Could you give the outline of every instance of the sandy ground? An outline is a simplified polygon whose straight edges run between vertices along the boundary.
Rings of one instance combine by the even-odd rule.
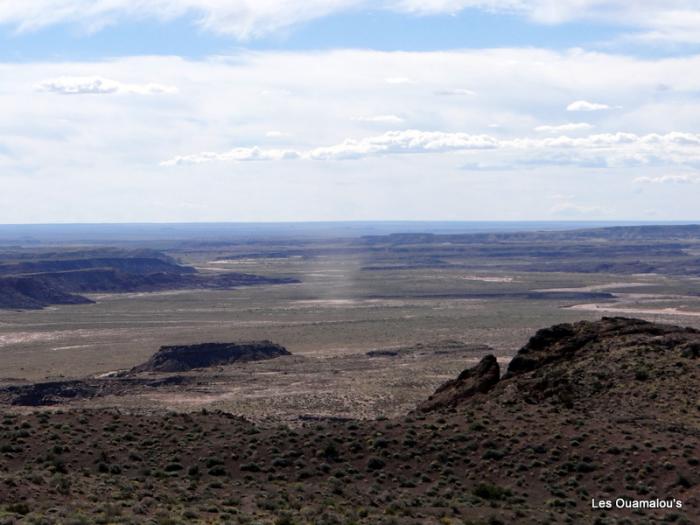
[[[675,307],[659,308],[644,308],[624,307],[607,304],[581,304],[565,307],[571,310],[590,311],[619,314],[648,315],[665,315],[691,317],[700,317],[700,312],[685,311]]]

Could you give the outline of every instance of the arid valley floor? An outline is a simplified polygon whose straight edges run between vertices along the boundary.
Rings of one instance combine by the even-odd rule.
[[[552,325],[611,317],[637,318],[667,325],[700,328],[700,227],[663,226],[524,233],[296,238],[92,242],[0,247],[0,292],[7,290],[7,308],[0,310],[0,400],[4,417],[0,433],[0,523],[620,523],[696,523],[700,516],[698,358],[683,349],[696,341],[635,324],[581,325],[587,341],[565,357],[541,359],[536,368],[508,377],[509,362],[537,331]],[[263,340],[275,342],[292,353],[274,359],[227,364],[176,372],[130,372],[164,346]],[[460,403],[425,412],[415,411],[435,390],[492,353],[506,378]],[[683,498],[684,507],[671,510],[592,510],[592,497]],[[176,270],[123,270],[136,259],[180,268]],[[38,286],[48,303],[20,309],[8,301],[40,301]],[[44,383],[58,384],[48,395],[25,396]],[[579,335],[566,333],[551,340],[552,346]],[[75,261],[101,261],[75,268]],[[601,354],[594,360],[579,349]],[[601,383],[596,391],[580,385]]]

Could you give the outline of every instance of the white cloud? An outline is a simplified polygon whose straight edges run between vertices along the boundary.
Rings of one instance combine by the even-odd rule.
[[[662,135],[656,134],[639,135],[625,132],[597,134],[581,137],[562,136],[544,139],[525,137],[502,139],[487,135],[479,135],[457,132],[407,130],[387,132],[381,135],[357,139],[347,139],[337,144],[304,150],[268,150],[257,148],[239,148],[223,153],[203,153],[176,157],[161,163],[165,166],[185,164],[197,164],[216,161],[275,160],[353,160],[376,156],[400,154],[429,154],[486,150],[501,150],[519,153],[529,156],[535,154],[534,162],[566,164],[575,163],[586,165],[590,162],[592,153],[596,158],[603,156],[611,164],[637,163],[644,164],[659,159],[672,163],[700,159],[700,134],[674,132]]]
[[[652,177],[648,176],[638,177],[633,181],[638,184],[679,184],[700,183],[700,175],[682,174],[677,175],[665,175]]]
[[[606,110],[610,109],[610,106],[605,104],[586,101],[587,100],[579,100],[569,104],[566,108],[567,111],[577,111],[588,112]]]
[[[593,127],[591,124],[585,123],[566,123],[568,124],[554,125],[541,125],[534,128],[535,131],[547,133],[557,133],[571,131],[578,131],[590,129]]]
[[[108,94],[121,93],[147,95],[158,94],[171,94],[177,92],[177,87],[151,83],[145,84],[132,84],[124,83],[97,76],[73,77],[67,77],[65,76],[42,81],[36,86],[39,91],[68,95],[95,94]]]
[[[647,191],[630,194],[634,177],[657,177],[700,169],[700,147],[697,136],[700,108],[693,94],[700,92],[700,56],[645,58],[578,51],[557,52],[533,48],[428,52],[381,52],[362,50],[298,52],[247,52],[204,60],[187,60],[175,57],[138,57],[76,62],[0,63],[0,145],[0,222],[67,220],[251,220],[373,218],[546,218],[550,202],[542,204],[541,195],[550,192],[577,196],[575,203],[614,209],[619,218],[634,218],[643,210],[656,207],[662,219],[697,216],[696,192],[677,192],[672,208]],[[33,87],[47,79],[88,75],[132,85],[150,82],[179,87],[181,96],[106,95],[102,96],[38,96]],[[561,117],[592,114],[563,113],[561,109],[584,94],[588,100],[626,106],[624,111],[606,111],[604,119],[590,120],[595,129],[547,133],[532,131],[537,126],[567,123]],[[373,133],[351,118],[378,114],[406,117],[414,132],[390,123]],[[444,87],[467,86],[478,93],[478,98],[434,95]],[[383,83],[388,76],[413,79],[408,89]],[[177,207],[184,198],[199,205],[197,214]],[[147,201],[151,195],[161,195],[162,207],[156,208]],[[36,203],[49,193],[55,198],[40,209]],[[181,167],[157,169],[159,162],[169,160]],[[287,137],[267,138],[270,130],[285,132]],[[263,91],[291,95],[261,97]],[[571,122],[590,121],[576,116]]]
[[[453,133],[413,130],[391,131],[382,135],[360,139],[348,139],[338,144],[326,147],[316,148],[300,156],[316,160],[334,160],[357,159],[369,156],[405,153],[437,153],[449,151],[491,149],[498,147],[498,141],[492,137],[485,135],[473,135],[466,133]]]
[[[24,31],[61,23],[79,23],[92,30],[127,19],[152,18],[165,21],[184,16],[191,16],[201,28],[218,33],[228,34],[240,39],[249,39],[289,28],[304,22],[329,15],[363,9],[386,10],[402,13],[423,14],[452,14],[470,8],[491,12],[515,14],[543,24],[558,24],[579,20],[618,24],[623,19],[627,27],[636,28],[633,37],[647,41],[700,42],[700,10],[695,0],[646,0],[642,3],[626,0],[350,0],[205,0],[156,0],[152,1],[118,0],[3,0],[0,4],[0,23],[11,24]]]
[[[274,130],[270,130],[272,131],[267,131],[265,134],[266,137],[271,138],[280,138],[288,136],[288,134],[280,131]]]
[[[216,161],[257,161],[290,160],[299,158],[299,154],[295,151],[274,149],[262,149],[258,147],[250,148],[236,148],[223,153],[205,152],[197,154],[183,156],[179,156],[161,163],[162,166],[173,166],[185,164],[201,164]]]
[[[442,89],[435,92],[436,95],[441,96],[475,96],[476,92],[469,89],[463,88],[453,88],[451,89]]]
[[[388,84],[393,84],[397,85],[406,84],[410,84],[415,83],[410,78],[404,77],[388,77],[383,80]]]
[[[62,23],[80,23],[91,30],[98,30],[104,26],[117,23],[125,19],[136,19],[151,18],[167,21],[184,16],[192,16],[201,28],[214,32],[232,35],[240,39],[249,39],[289,27],[302,22],[351,8],[359,3],[354,0],[306,0],[302,2],[294,0],[156,0],[147,2],[130,0],[4,0],[0,5],[0,23],[15,24],[20,32]]]
[[[374,115],[376,116],[357,117],[352,119],[361,122],[375,123],[394,124],[399,124],[404,122],[404,119],[396,115]]]

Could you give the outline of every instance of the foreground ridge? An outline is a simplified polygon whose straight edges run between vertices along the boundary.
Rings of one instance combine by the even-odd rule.
[[[0,508],[9,519],[41,519],[48,523],[98,522],[111,523],[360,523],[364,524],[563,523],[696,523],[700,512],[700,406],[698,402],[700,333],[696,330],[621,318],[605,318],[599,321],[559,325],[537,332],[511,362],[501,379],[497,360],[491,355],[442,387],[422,407],[402,418],[372,421],[314,421],[298,428],[258,426],[224,412],[145,414],[79,410],[5,414],[0,429]],[[599,501],[612,501],[610,509],[594,506]]]

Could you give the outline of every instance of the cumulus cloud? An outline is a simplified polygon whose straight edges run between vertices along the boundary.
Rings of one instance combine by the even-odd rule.
[[[178,156],[161,163],[162,166],[174,166],[186,164],[200,164],[218,161],[237,161],[241,162],[250,161],[255,161],[290,160],[299,158],[299,154],[291,150],[269,149],[262,149],[258,147],[250,148],[236,148],[223,153],[207,152],[183,156]]]
[[[534,128],[535,131],[547,133],[558,133],[570,131],[578,131],[590,129],[594,126],[588,123],[566,123],[568,124],[554,125],[541,125]]]
[[[390,132],[360,139],[348,139],[338,144],[304,150],[268,150],[257,148],[240,148],[220,154],[207,152],[188,156],[179,156],[161,163],[165,166],[202,163],[216,161],[275,160],[353,160],[376,156],[400,154],[422,154],[485,150],[502,150],[536,156],[532,162],[590,165],[592,153],[598,159],[601,155],[610,159],[610,164],[646,164],[659,158],[667,162],[680,162],[700,159],[700,134],[674,132],[666,134],[653,134],[639,135],[625,132],[597,134],[581,137],[562,136],[542,139],[527,137],[500,139],[489,135],[452,132],[405,130]]]
[[[232,56],[198,60],[159,56],[56,63],[0,63],[2,83],[0,141],[7,155],[0,159],[0,219],[10,222],[56,219],[125,220],[124,210],[135,210],[127,219],[200,220],[205,216],[181,215],[174,203],[191,194],[211,220],[266,220],[314,218],[352,218],[355,203],[367,203],[359,217],[405,217],[406,210],[424,209],[422,217],[461,217],[467,207],[474,218],[491,218],[494,209],[512,210],[512,217],[542,218],[551,203],[540,205],[543,188],[579,196],[579,204],[597,203],[616,210],[619,218],[627,218],[656,205],[662,218],[691,217],[698,207],[692,191],[677,191],[673,207],[655,200],[657,191],[640,191],[624,201],[618,197],[625,184],[637,189],[671,187],[631,184],[635,177],[688,173],[700,167],[700,146],[696,135],[700,109],[692,94],[700,92],[700,56],[640,57],[575,50],[560,52],[538,49],[496,49],[429,52],[382,52],[367,50],[238,52]],[[31,89],[44,79],[83,76],[87,74],[127,83],[157,82],[176,86],[188,96],[158,96],[156,100],[139,95],[62,96],[59,104]],[[625,111],[605,111],[605,119],[590,120],[591,113],[564,113],[567,104],[580,98],[616,105],[624,100]],[[409,116],[412,132],[399,132],[406,124],[360,125],[350,118],[378,114]],[[594,130],[539,132],[534,127],[591,121]],[[162,194],[163,210],[156,210],[145,198],[137,204],[127,200],[126,187],[145,195]],[[368,196],[391,192],[399,183],[403,188],[393,211],[387,211],[386,200],[371,202]],[[446,87],[472,87],[479,97],[435,96]],[[31,204],[48,191],[62,196],[48,212]],[[397,75],[413,79],[411,86],[389,86],[382,79]],[[245,211],[230,206],[230,195],[246,193]],[[287,138],[266,138],[270,129],[289,133]],[[167,160],[183,168],[152,168]],[[431,204],[449,197],[454,201],[437,209]],[[264,90],[291,96],[260,96]],[[465,209],[465,194],[472,199]]]
[[[38,91],[41,91],[66,95],[99,94],[110,94],[121,93],[147,95],[160,94],[171,94],[177,92],[177,87],[151,83],[145,84],[128,84],[97,76],[73,77],[64,76],[52,79],[45,80],[39,83],[36,87]]]
[[[452,133],[431,131],[408,130],[404,131],[393,131],[377,136],[360,139],[348,139],[341,143],[332,146],[316,148],[301,156],[316,160],[332,160],[355,159],[370,156],[403,153],[437,153],[449,151],[491,149],[498,147],[498,141],[492,137],[485,135],[474,135],[466,133]]]
[[[601,103],[592,102],[584,100],[579,100],[571,103],[566,107],[566,111],[574,111],[589,112],[605,110],[609,110],[611,106]]]

